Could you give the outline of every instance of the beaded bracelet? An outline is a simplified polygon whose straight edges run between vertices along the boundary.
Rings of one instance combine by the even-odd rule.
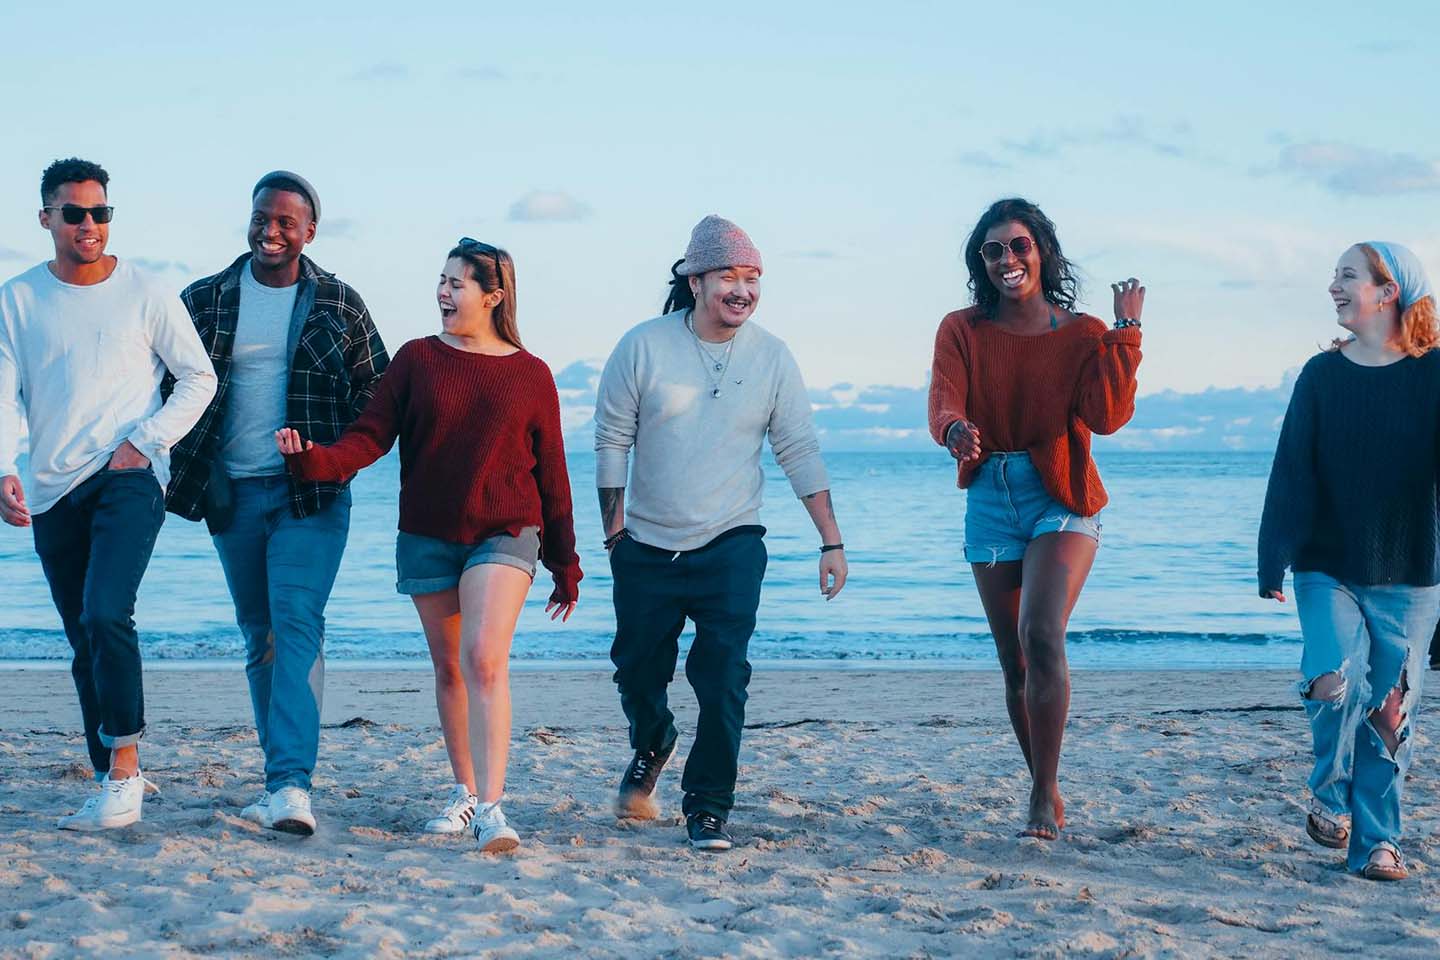
[[[1121,318],[1116,320],[1114,324],[1114,329],[1141,328],[1141,321],[1137,319]]]

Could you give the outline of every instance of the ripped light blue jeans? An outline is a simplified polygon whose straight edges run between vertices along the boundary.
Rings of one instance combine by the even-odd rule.
[[[1363,870],[1371,851],[1380,843],[1397,844],[1401,834],[1401,794],[1412,751],[1412,738],[1425,670],[1424,656],[1440,615],[1440,587],[1393,585],[1359,586],[1346,584],[1321,572],[1307,571],[1294,574],[1294,588],[1303,637],[1300,690],[1311,727],[1315,762],[1308,783],[1316,799],[1334,814],[1352,816],[1347,865],[1351,871]],[[1374,726],[1371,716],[1398,686],[1402,691],[1399,741],[1393,756]],[[1313,684],[1326,674],[1338,674],[1343,684],[1334,701],[1308,698]]]
[[[1057,502],[1046,488],[1027,451],[1013,452],[991,452],[980,466],[967,490],[964,542],[965,560],[970,563],[997,563],[1023,560],[1029,542],[1044,534],[1073,531],[1100,542],[1102,525],[1098,513],[1088,518],[1078,515]]]

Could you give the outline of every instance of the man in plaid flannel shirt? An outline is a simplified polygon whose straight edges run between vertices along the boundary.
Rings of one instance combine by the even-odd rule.
[[[308,795],[317,755],[324,670],[323,645],[324,612],[348,536],[350,493],[345,484],[302,482],[289,477],[272,437],[279,427],[291,427],[319,443],[333,443],[369,402],[389,359],[361,296],[300,252],[314,237],[321,207],[314,187],[298,174],[276,170],[256,183],[248,235],[250,250],[221,272],[191,284],[181,295],[220,379],[216,396],[192,432],[175,447],[166,508],[187,519],[208,521],[247,647],[247,674],[259,740],[265,755],[266,789],[241,815],[270,828],[309,836],[316,826]]]

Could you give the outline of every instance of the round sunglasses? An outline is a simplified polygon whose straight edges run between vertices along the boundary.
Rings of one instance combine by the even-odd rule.
[[[979,249],[984,260],[990,263],[997,263],[1003,258],[1006,247],[1010,249],[1016,258],[1023,259],[1034,249],[1034,241],[1030,237],[1018,236],[1005,243],[998,241],[989,241],[982,243]]]

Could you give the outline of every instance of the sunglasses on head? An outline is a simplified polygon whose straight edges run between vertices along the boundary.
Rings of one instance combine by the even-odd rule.
[[[1034,241],[1030,237],[1018,236],[1005,243],[998,241],[989,241],[982,244],[979,249],[984,260],[991,263],[997,263],[1004,257],[1004,249],[1008,246],[1016,258],[1024,259],[1034,248]]]
[[[462,237],[457,244],[462,253],[468,255],[474,253],[488,255],[494,259],[497,283],[500,288],[504,289],[504,281],[499,248],[487,243],[468,237]]]
[[[78,225],[84,222],[87,215],[91,216],[95,224],[105,224],[110,222],[113,216],[114,207],[106,205],[87,207],[67,203],[61,206],[46,206],[42,209],[49,211],[59,210],[65,223],[69,225]]]

